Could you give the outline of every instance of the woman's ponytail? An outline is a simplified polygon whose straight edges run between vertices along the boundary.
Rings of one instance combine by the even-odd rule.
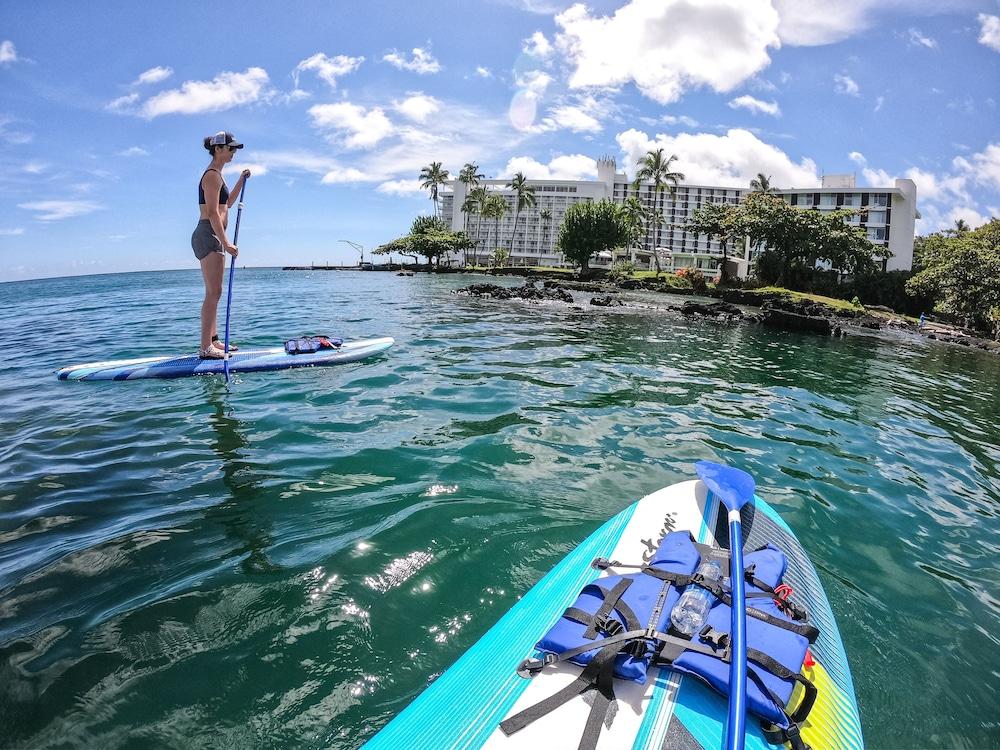
[[[212,136],[206,136],[203,142],[204,148],[211,154],[214,150],[211,143]]]

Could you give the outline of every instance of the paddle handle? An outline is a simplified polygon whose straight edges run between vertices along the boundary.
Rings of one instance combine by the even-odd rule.
[[[230,320],[233,280],[235,269],[236,256],[234,255],[231,259],[229,272],[224,339],[224,371],[225,381],[229,383],[229,346]],[[233,244],[238,246],[238,236],[242,211],[244,204],[243,200],[245,195],[247,181],[245,178],[238,205],[237,217],[234,232],[234,237]]]
[[[747,665],[746,648],[746,613],[742,532],[739,509],[729,511],[729,524],[731,567],[730,574],[732,594],[731,660],[729,684],[730,688],[729,711],[724,750],[743,750],[745,737]]]

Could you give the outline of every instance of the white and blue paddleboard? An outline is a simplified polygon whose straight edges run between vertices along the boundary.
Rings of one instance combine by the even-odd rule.
[[[614,573],[590,567],[596,556],[638,565],[648,548],[669,531],[689,530],[697,542],[728,548],[727,512],[698,479],[664,488],[629,506],[593,533],[533,587],[479,641],[363,747],[367,750],[490,748],[548,750],[577,750],[591,707],[585,696],[577,697],[508,737],[499,728],[500,722],[558,692],[579,677],[581,668],[567,662],[549,666],[529,680],[515,672],[524,658],[540,656],[533,646],[590,581]],[[763,500],[756,498],[741,510],[745,549],[753,550],[770,541],[786,553],[789,565],[783,581],[794,588],[794,601],[808,608],[811,622],[821,630],[802,673],[818,687],[818,700],[803,725],[802,739],[815,750],[827,748],[854,750],[864,747],[853,684],[842,642],[826,596],[814,568],[793,532]],[[727,715],[727,700],[693,679],[656,666],[645,685],[615,679],[616,702],[608,714],[598,742],[599,750],[717,750],[722,746]],[[773,747],[765,741],[757,721],[748,716],[745,749],[756,750]],[[798,703],[798,686],[791,703]]]
[[[81,364],[59,369],[56,374],[60,380],[131,380],[149,378],[177,378],[197,375],[222,374],[224,370],[224,360],[200,359],[197,355],[169,356]],[[365,359],[385,351],[395,343],[392,337],[377,338],[344,342],[340,347],[302,354],[288,354],[284,348],[277,348],[240,351],[230,355],[229,368],[230,373],[241,373],[289,369],[302,367],[338,365]]]

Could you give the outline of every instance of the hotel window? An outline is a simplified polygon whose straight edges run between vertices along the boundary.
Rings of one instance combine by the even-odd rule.
[[[860,195],[856,193],[845,193],[844,196],[843,206],[848,207],[856,207],[860,206]]]
[[[886,207],[888,203],[888,195],[880,193],[876,193],[871,195],[869,203],[872,206],[882,207]]]
[[[836,195],[832,193],[823,193],[820,197],[820,206],[825,207],[836,207]]]
[[[867,235],[869,240],[880,241],[885,239],[885,227],[869,227],[867,230]]]
[[[881,210],[877,210],[875,211],[868,211],[867,223],[872,224],[885,224],[886,212]]]

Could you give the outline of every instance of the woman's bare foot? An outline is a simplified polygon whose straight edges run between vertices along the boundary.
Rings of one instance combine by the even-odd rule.
[[[198,355],[200,359],[207,360],[222,360],[226,358],[225,353],[220,349],[210,345],[209,347],[200,349]]]
[[[212,346],[217,348],[221,351],[225,352],[225,345],[221,340],[215,339],[212,342]],[[237,352],[238,348],[235,343],[231,342],[229,344],[229,353]]]

